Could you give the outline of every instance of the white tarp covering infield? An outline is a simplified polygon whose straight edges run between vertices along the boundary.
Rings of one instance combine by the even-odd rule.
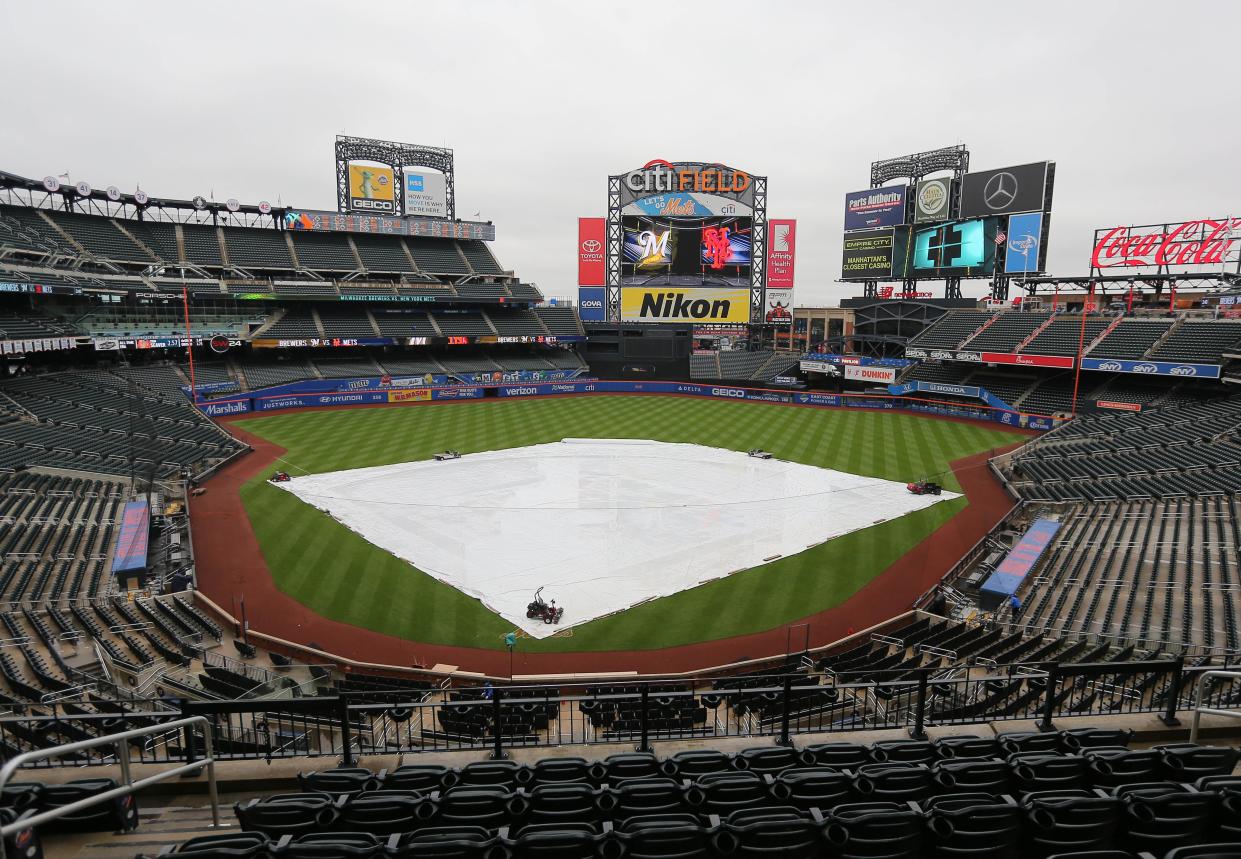
[[[631,440],[566,439],[562,442],[467,455],[447,462],[421,461],[297,477],[278,485],[329,514],[371,542],[475,598],[534,637],[539,637],[802,550],[849,532],[898,517],[958,495],[914,496],[900,483],[697,445]],[[526,618],[526,607],[538,587],[566,611],[558,628]]]

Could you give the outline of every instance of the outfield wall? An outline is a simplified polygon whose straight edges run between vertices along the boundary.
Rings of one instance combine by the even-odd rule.
[[[244,396],[200,403],[199,408],[208,416],[217,417],[255,412],[274,412],[294,409],[481,399],[495,397],[507,399],[572,395],[619,394],[668,395],[773,403],[807,407],[893,410],[985,421],[1036,431],[1050,431],[1061,423],[1058,419],[984,405],[973,406],[932,399],[881,394],[832,393],[659,381],[644,382],[572,379],[554,382],[473,386],[397,388],[325,393],[290,393],[283,391],[261,390]]]

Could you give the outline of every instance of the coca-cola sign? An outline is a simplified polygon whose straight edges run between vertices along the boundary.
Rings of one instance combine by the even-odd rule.
[[[1241,250],[1241,218],[1217,218],[1166,224],[1131,227],[1117,227],[1096,231],[1091,265],[1093,270],[1116,268],[1154,268],[1166,272],[1180,272],[1194,269],[1230,267],[1236,269]]]

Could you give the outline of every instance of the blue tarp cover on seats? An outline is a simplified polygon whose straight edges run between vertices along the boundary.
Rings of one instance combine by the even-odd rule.
[[[145,571],[147,566],[148,545],[150,525],[150,511],[147,502],[143,500],[126,502],[113,556],[112,573],[116,575]]]
[[[1063,524],[1055,520],[1039,519],[1033,524],[1001,562],[980,588],[980,601],[984,609],[993,610],[1017,592],[1028,573],[1034,568]]]

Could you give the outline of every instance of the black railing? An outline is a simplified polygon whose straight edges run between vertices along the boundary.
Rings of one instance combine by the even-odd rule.
[[[516,747],[548,747],[575,744],[613,744],[648,750],[655,740],[765,737],[787,746],[795,735],[871,729],[905,729],[914,737],[924,737],[926,727],[1021,719],[1038,721],[1041,730],[1054,730],[1057,718],[1152,713],[1175,725],[1177,712],[1192,708],[1193,685],[1201,672],[1222,666],[1201,660],[1191,666],[1178,658],[1155,661],[1076,664],[1044,663],[878,671],[817,674],[795,673],[686,682],[647,682],[618,685],[591,684],[560,688],[509,686],[478,689],[349,693],[325,697],[203,701],[165,699],[162,710],[137,710],[132,703],[105,705],[116,712],[86,715],[72,705],[51,705],[49,714],[0,717],[0,759],[28,750],[198,715],[207,717],[217,759],[270,759],[284,757],[334,757],[351,766],[360,756],[454,750],[489,750],[495,758]],[[204,736],[197,730],[159,734],[131,743],[126,753],[132,762],[191,761],[204,752]],[[1204,706],[1241,709],[1241,687],[1221,679],[1205,689]],[[121,750],[104,748],[85,756],[40,762],[41,766],[113,764]]]

